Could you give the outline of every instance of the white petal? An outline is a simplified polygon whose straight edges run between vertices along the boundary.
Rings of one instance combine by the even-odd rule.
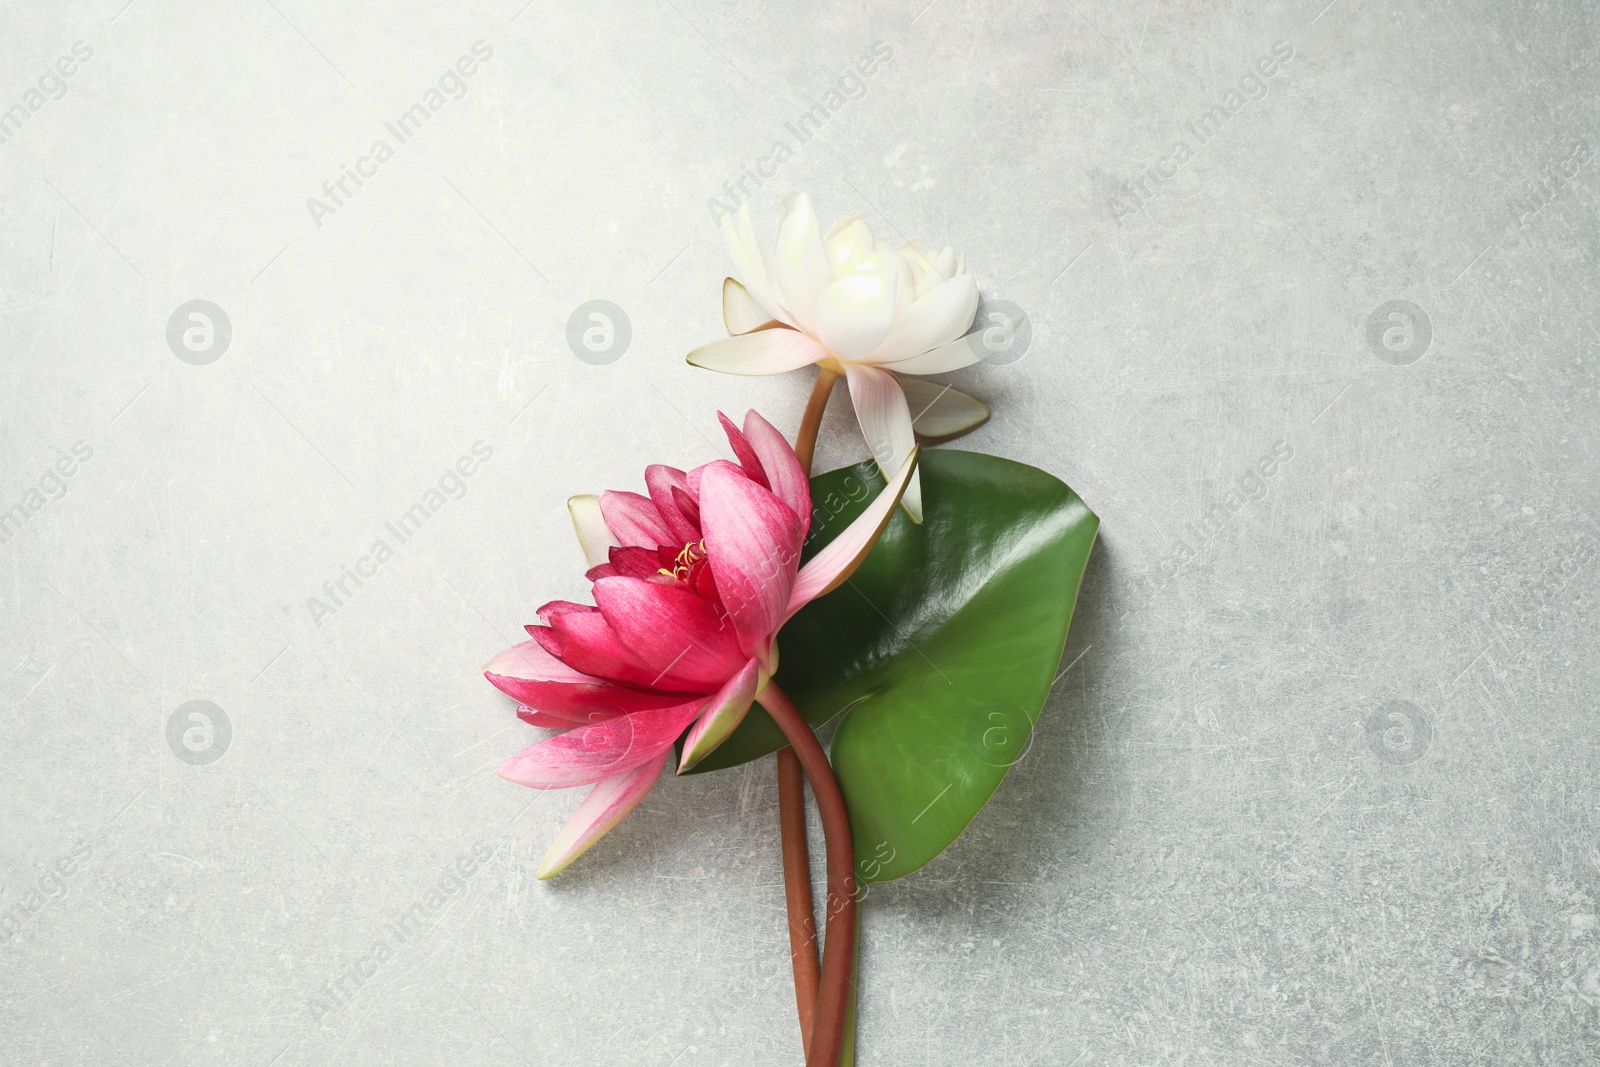
[[[731,337],[696,349],[688,355],[687,361],[693,365],[726,373],[746,375],[760,375],[787,372],[827,358],[828,352],[813,339],[794,330],[780,327]]]
[[[737,218],[724,214],[721,220],[721,228],[724,240],[735,267],[735,274],[753,300],[767,313],[767,317],[788,321],[786,313],[773,286],[764,256],[754,234],[748,204],[743,204],[737,214]]]
[[[810,197],[803,193],[792,193],[784,200],[784,215],[780,222],[773,260],[774,280],[784,306],[792,315],[794,324],[807,332],[815,333],[815,311],[818,298],[834,278]]]
[[[831,233],[825,242],[828,258],[835,277],[840,277],[856,269],[863,259],[874,252],[874,239],[870,230],[863,221],[857,219],[836,233]]]
[[[952,247],[946,246],[941,252],[933,264],[933,269],[940,278],[946,279],[956,277],[957,255]]]
[[[953,278],[934,287],[895,318],[880,346],[867,357],[870,362],[882,364],[918,356],[958,338],[971,326],[978,307],[979,293],[974,276],[966,275]]]
[[[967,367],[977,363],[1004,346],[1003,341],[992,348],[985,343],[986,330],[977,330],[923,354],[892,362],[877,364],[885,369],[902,374],[932,374],[945,373]],[[996,331],[1000,327],[990,327]]]
[[[973,398],[948,386],[916,378],[906,378],[899,381],[911,412],[914,432],[918,435],[930,438],[945,438],[967,431],[981,424],[989,418],[991,412],[985,405]]]
[[[864,220],[865,212],[857,212],[852,214],[841,216],[837,219],[824,236],[825,243],[831,241],[848,226],[855,222]]]
[[[847,380],[859,423],[876,463],[887,479],[897,473],[916,447],[911,417],[905,397],[894,375],[874,367],[851,363],[846,365]],[[914,473],[901,501],[912,521],[920,523],[922,516],[919,479]]]
[[[621,544],[611,532],[602,517],[599,496],[591,494],[572,496],[567,502],[570,517],[589,567],[608,562],[609,548]]]
[[[891,328],[899,280],[889,271],[855,271],[834,282],[824,290],[817,304],[817,330],[819,338],[828,349],[847,359],[859,359],[878,348]]]
[[[723,286],[723,298],[722,311],[725,325],[731,335],[741,335],[774,324],[776,320],[752,298],[747,289],[735,279],[726,277]]]
[[[915,274],[909,261],[901,254],[892,250],[879,250],[862,260],[856,269],[888,271],[896,275],[898,287],[895,308],[896,316],[908,309],[916,298],[915,285]]]

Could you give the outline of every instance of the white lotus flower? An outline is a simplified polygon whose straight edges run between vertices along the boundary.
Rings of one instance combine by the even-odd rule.
[[[966,335],[980,302],[976,281],[951,247],[931,256],[916,238],[893,248],[886,239],[874,236],[859,214],[842,217],[823,235],[808,195],[792,192],[784,201],[776,241],[769,251],[755,239],[747,204],[721,221],[737,277],[724,280],[723,317],[731,337],[696,349],[686,358],[693,365],[724,372],[751,375],[785,372],[814,363],[845,376],[862,431],[886,479],[899,470],[915,445],[915,433],[941,438],[972,428],[987,419],[990,411],[974,398],[936,383],[897,379],[896,374],[935,374],[970,366],[990,354],[979,333]],[[915,475],[902,500],[913,521],[922,521],[920,478]]]

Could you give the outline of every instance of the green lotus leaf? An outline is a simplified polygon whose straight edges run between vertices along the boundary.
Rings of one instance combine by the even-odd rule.
[[[942,449],[924,451],[920,464],[925,519],[919,526],[899,512],[848,584],[805,607],[780,633],[778,682],[815,727],[848,710],[832,739],[831,757],[850,809],[861,883],[902,877],[926,864],[957,837],[992,795],[1009,767],[1022,756],[1059,666],[1073,609],[1099,520],[1066,484],[1037,468],[989,455]],[[843,530],[884,486],[871,463],[813,477],[814,528],[806,547],[807,559]],[[696,768],[696,773],[742,764],[783,747],[783,737],[768,715],[757,706],[729,739]]]

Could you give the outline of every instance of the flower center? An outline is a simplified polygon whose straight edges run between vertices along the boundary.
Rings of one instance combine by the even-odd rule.
[[[687,583],[695,564],[701,562],[707,556],[703,540],[686,544],[676,557],[673,568],[660,568],[659,573]]]

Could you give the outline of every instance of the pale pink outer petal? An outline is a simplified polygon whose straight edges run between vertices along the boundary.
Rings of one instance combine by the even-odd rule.
[[[764,647],[779,623],[797,571],[803,535],[800,518],[774,494],[751,481],[733,464],[721,461],[705,466],[700,482],[701,523],[710,566],[723,601],[733,621],[742,651],[749,655]]]
[[[657,756],[663,749],[671,746],[704,706],[704,697],[696,697],[693,701],[661,709],[632,713],[567,731],[526,748],[506,761],[498,771],[500,777],[536,789],[561,789],[594,783],[634,769]]]
[[[584,494],[570,497],[567,502],[569,514],[588,566],[594,567],[607,561],[609,548],[620,544],[606,525],[601,509],[599,496],[594,494]]]
[[[961,275],[940,283],[912,304],[894,319],[880,345],[865,358],[869,362],[880,364],[906,359],[926,353],[962,336],[971,326],[979,304],[979,292],[973,275]]]
[[[784,623],[808,603],[843,584],[870,552],[888,523],[915,471],[919,450],[915,446],[904,464],[879,495],[845,530],[803,566],[798,574],[783,617]]]
[[[600,505],[606,524],[623,546],[652,548],[671,543],[670,532],[650,498],[636,493],[624,491],[608,491],[600,495]]]
[[[763,375],[787,372],[828,358],[827,350],[812,338],[793,329],[775,328],[728,338],[698,348],[689,353],[687,360],[690,364],[719,372],[744,375]]]
[[[706,757],[730,735],[744,719],[756,694],[760,677],[758,661],[752,659],[706,702],[699,717],[686,736],[678,772],[682,774]]]
[[[801,519],[802,541],[809,530],[811,515],[809,480],[792,448],[783,435],[752,408],[746,412],[743,426],[744,436],[758,457],[767,476],[771,490]]]
[[[730,335],[736,336],[777,325],[777,320],[753,298],[747,289],[735,278],[724,278],[722,312],[725,326]]]
[[[597,783],[553,842],[543,859],[537,873],[539,880],[548,879],[563,870],[600,839],[636,806],[655,784],[671,752],[670,746],[654,758],[632,770]]]
[[[878,466],[886,478],[892,477],[903,465],[915,446],[911,415],[905,398],[893,374],[883,370],[858,364],[846,364],[846,372],[850,393],[863,434]],[[901,501],[914,522],[921,522],[922,516],[919,480],[914,472]]]

